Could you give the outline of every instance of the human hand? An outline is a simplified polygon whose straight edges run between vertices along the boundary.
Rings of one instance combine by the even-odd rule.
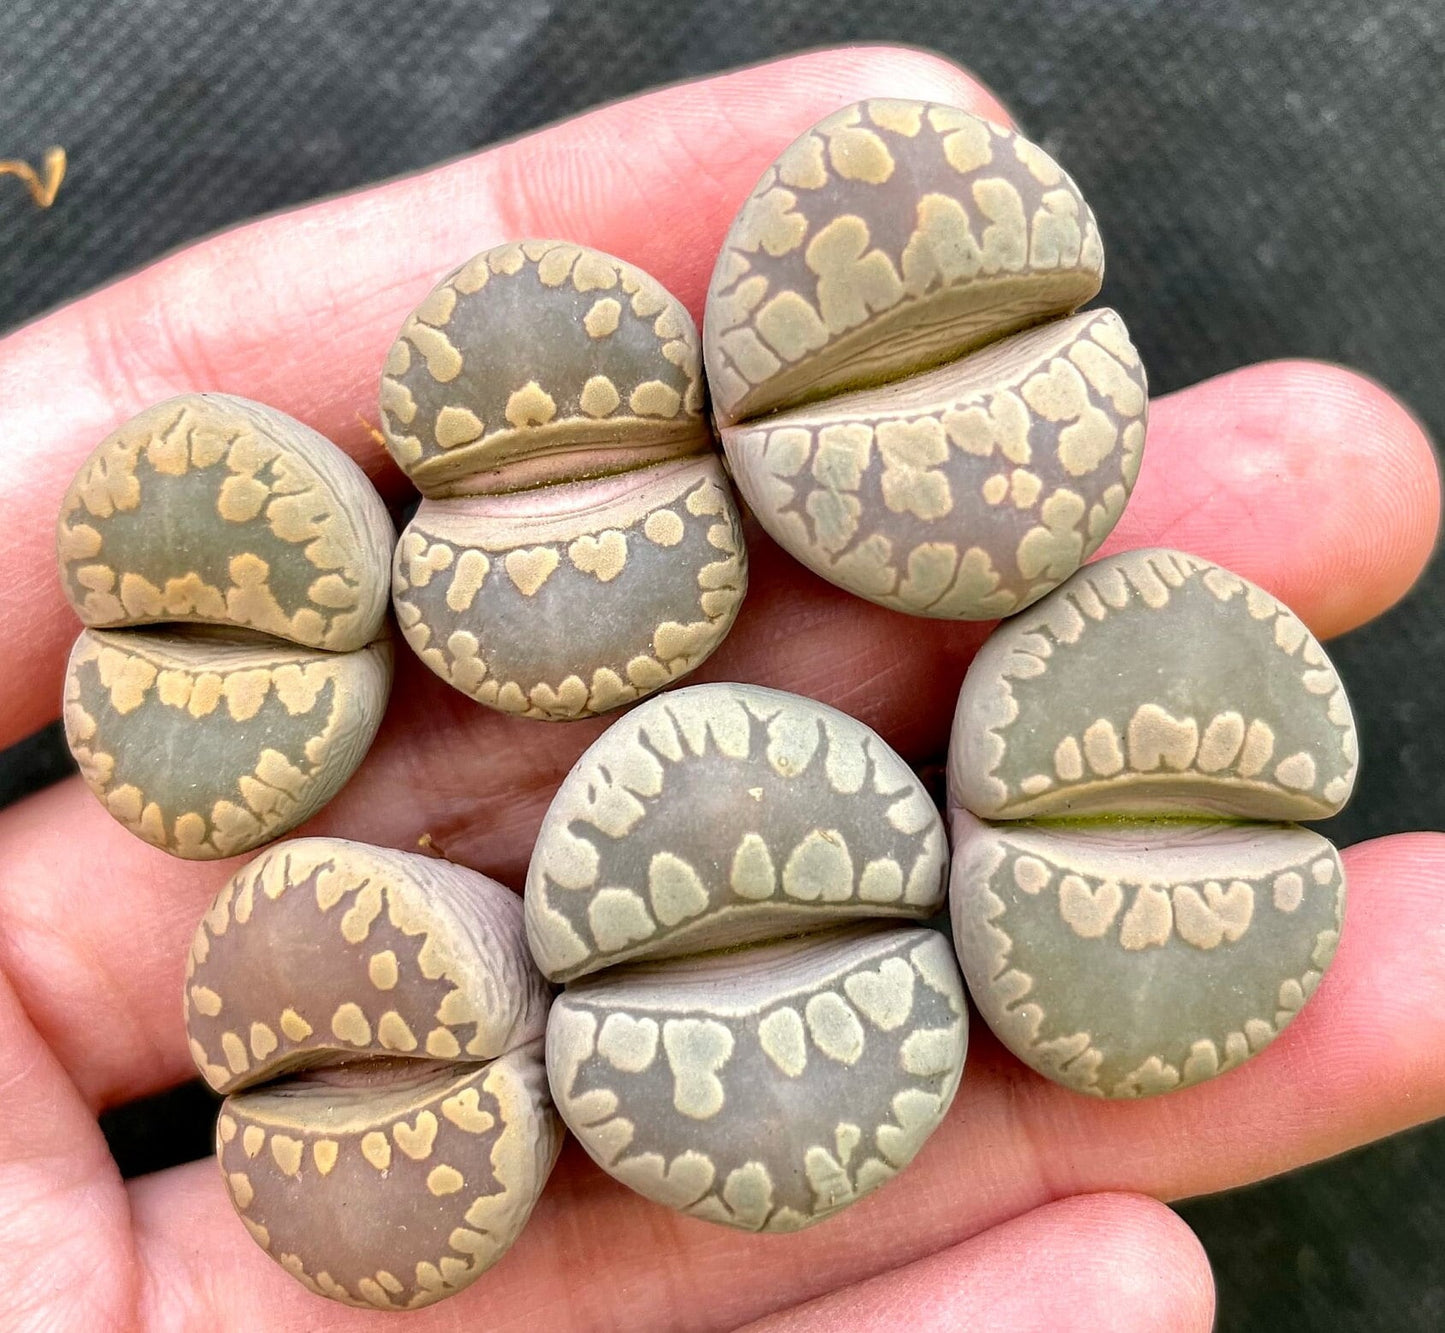
[[[1207,1261],[1182,1221],[1158,1203],[1253,1181],[1425,1120],[1445,1110],[1445,955],[1436,886],[1445,869],[1445,836],[1413,833],[1346,851],[1350,898],[1339,956],[1310,1004],[1275,1044],[1235,1073],[1158,1100],[1105,1104],[1071,1094],[1018,1066],[976,1023],[962,1087],[950,1116],[900,1179],[826,1224],[789,1237],[742,1235],[679,1216],[625,1191],[569,1146],[515,1251],[465,1293],[408,1318],[407,1327],[730,1328],[755,1318],[771,1329],[908,1326],[1208,1328],[1213,1300]],[[0,340],[0,436],[7,444],[0,534],[1,746],[57,714],[64,655],[76,629],[55,577],[49,542],[61,493],[80,460],[107,431],[149,403],[187,390],[224,390],[271,403],[316,427],[356,455],[391,502],[407,489],[366,428],[383,354],[403,318],[445,268],[504,238],[556,235],[618,254],[656,275],[697,314],[724,229],[765,166],[797,134],[835,108],[870,95],[927,98],[1007,119],[990,94],[957,68],[917,52],[857,50],[821,53],[641,97],[413,178],[253,224],[196,246]],[[387,1318],[320,1302],[269,1261],[242,1231],[210,1161],[123,1183],[95,1120],[98,1112],[192,1076],[179,1009],[183,962],[196,919],[235,865],[175,861],[129,836],[74,778],[0,813],[0,1259],[8,1321],[48,1328],[350,1329]],[[1433,545],[1440,503],[1433,453],[1418,426],[1384,391],[1346,370],[1276,362],[1244,369],[1156,401],[1137,492],[1105,551],[1166,543],[1218,561],[1268,588],[1324,637],[1369,621],[1409,588]],[[446,856],[520,885],[537,825],[557,783],[606,721],[547,727],[478,708],[402,650],[391,712],[371,756],[344,793],[306,829],[408,848],[425,832]],[[985,626],[907,619],[847,596],[803,571],[751,528],[752,587],[733,635],[693,679],[742,679],[811,695],[861,717],[915,763],[942,751],[959,681]]]

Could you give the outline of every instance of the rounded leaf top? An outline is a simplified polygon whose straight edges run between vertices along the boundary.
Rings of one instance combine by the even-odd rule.
[[[959,109],[911,100],[859,102],[827,118],[792,144],[766,172],[729,231],[709,288],[703,348],[716,417],[723,426],[842,390],[880,383],[928,368],[1029,325],[1073,310],[1096,294],[1102,282],[1103,251],[1094,218],[1072,180],[1046,153],[1019,135]]]
[[[589,748],[560,787],[540,830],[525,893],[529,943],[541,969],[555,980],[570,979],[628,959],[674,956],[860,918],[930,916],[943,900],[946,846],[941,820],[925,789],[903,760],[863,723],[809,699],[751,685],[718,683],[671,692],[633,709]]]
[[[1337,813],[1352,792],[1359,756],[1353,716],[1340,680],[1317,640],[1289,609],[1251,582],[1203,559],[1172,550],[1130,551],[1086,566],[1025,613],[1003,623],[978,653],[961,688],[950,749],[950,801],[988,820],[1055,816],[1208,814],[1260,819],[1318,819]]]
[[[166,622],[211,623],[251,629],[314,648],[342,651],[360,648],[378,635],[385,616],[394,532],[386,509],[359,467],[328,439],[277,410],[227,394],[189,394],[147,408],[102,441],[76,474],[62,502],[57,532],[61,579],[67,598],[86,626],[105,628]]]
[[[485,251],[447,276],[413,312],[387,355],[381,393],[383,427],[391,453],[420,489],[429,496],[489,493],[604,475],[708,448],[697,331],[684,306],[653,278],[629,264],[595,250],[556,241],[521,241]]]
[[[305,838],[278,845],[246,864],[223,888],[198,926],[191,948],[186,997],[187,1028],[195,1064],[216,1092],[228,1093],[303,1068],[370,1057],[485,1062],[536,1039],[544,1029],[550,993],[524,948],[520,899],[495,881],[444,861],[333,838]]]

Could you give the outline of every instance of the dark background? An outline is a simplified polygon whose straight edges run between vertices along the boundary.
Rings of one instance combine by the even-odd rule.
[[[280,0],[0,0],[0,155],[38,161],[51,143],[69,149],[72,172],[50,212],[35,210],[17,181],[0,178],[0,331],[191,238],[236,220],[431,163],[647,86],[824,43],[866,39],[924,43],[976,70],[1078,181],[1099,217],[1110,264],[1103,300],[1123,310],[1159,393],[1255,359],[1302,354],[1347,362],[1374,375],[1409,401],[1438,438],[1445,429],[1445,328],[1440,254],[1445,205],[1445,0],[775,0],[501,0],[326,3]],[[1445,1121],[1277,1181],[1179,1208],[1204,1239],[1220,1283],[1220,1326],[1227,1330],[1445,1328]],[[1331,647],[1356,706],[1367,767],[1355,803],[1324,830],[1344,844],[1395,830],[1445,826],[1445,798],[1433,759],[1445,729],[1445,699],[1426,664],[1445,661],[1445,565],[1438,559],[1414,593],[1392,613]],[[211,1101],[194,1086],[108,1116],[110,1142],[129,1174],[206,1153]],[[53,728],[0,756],[0,805],[68,771],[69,760]]]

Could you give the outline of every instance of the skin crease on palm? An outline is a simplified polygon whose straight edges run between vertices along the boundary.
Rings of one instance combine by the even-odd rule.
[[[976,1024],[964,1083],[949,1119],[899,1180],[825,1225],[787,1237],[750,1237],[688,1219],[630,1194],[569,1147],[515,1249],[469,1291],[404,1320],[408,1331],[473,1327],[776,1329],[931,1327],[1207,1329],[1213,1316],[1212,1278],[1199,1244],[1162,1201],[1235,1186],[1338,1152],[1445,1112],[1445,920],[1437,907],[1445,837],[1423,832],[1378,840],[1345,853],[1351,896],[1338,960],[1309,1006],[1275,1045],[1234,1073],[1174,1095],[1137,1103],[1097,1103],[1043,1081],[1016,1064]],[[49,556],[54,513],[72,471],[103,434],[152,401],[189,390],[221,390],[263,400],[299,417],[351,450],[393,502],[407,489],[367,432],[384,350],[415,301],[457,260],[513,236],[560,236],[618,254],[655,274],[699,315],[712,262],[730,218],[770,159],[808,125],[857,98],[892,95],[939,100],[1006,121],[1006,111],[965,72],[935,57],[891,48],[819,53],[647,95],[412,178],[252,224],[190,248],[0,340],[0,433],[6,452],[0,534],[1,745],[56,716],[64,654],[76,631]],[[190,1078],[179,1003],[184,952],[198,915],[235,864],[178,862],[128,836],[73,778],[0,813],[0,1255],[7,1293],[0,1328],[324,1330],[379,1327],[390,1318],[323,1303],[289,1279],[244,1235],[209,1161],[122,1183],[95,1121],[98,1111]],[[1220,562],[1270,589],[1323,637],[1361,625],[1396,601],[1417,577],[1435,541],[1439,496],[1432,448],[1410,413],[1378,386],[1334,366],[1289,362],[1248,367],[1156,401],[1138,491],[1106,550],[1164,543]],[[550,725],[504,717],[470,703],[404,654],[390,714],[373,753],[344,794],[306,829],[410,848],[425,832],[448,856],[518,886],[550,792],[605,722]],[[753,528],[753,584],[734,634],[695,679],[738,679],[805,693],[860,716],[915,763],[941,753],[959,680],[986,627],[906,619],[837,592],[782,556]]]

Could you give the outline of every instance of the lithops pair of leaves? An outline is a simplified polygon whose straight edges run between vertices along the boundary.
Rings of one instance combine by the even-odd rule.
[[[945,936],[910,923],[931,916],[943,903],[947,839],[927,792],[902,760],[862,723],[813,701],[751,685],[719,684],[687,688],[647,701],[612,726],[579,760],[545,816],[526,882],[526,921],[532,952],[547,976],[568,983],[548,1022],[547,1063],[554,1099],[569,1128],[605,1170],[648,1197],[702,1218],[750,1230],[791,1231],[827,1217],[901,1171],[941,1120],[958,1086],[967,1045],[962,984]]]
[[[1357,768],[1356,732],[1343,687],[1320,645],[1293,613],[1266,592],[1228,571],[1182,552],[1147,549],[1096,562],[992,635],[973,663],[961,689],[951,742],[949,776],[954,838],[951,896],[956,946],[979,1011],[1003,1042],[1034,1069],[1076,1090],[1116,1098],[1170,1091],[1232,1068],[1270,1043],[1313,993],[1339,942],[1345,887],[1340,858],[1323,836],[1284,821],[1331,816],[1350,796]]]
[[[958,109],[911,101],[872,101],[845,108],[800,137],[764,174],[726,238],[711,282],[704,323],[704,351],[714,410],[734,479],[765,529],[804,565],[849,591],[894,609],[935,618],[989,619],[1018,611],[1061,582],[1098,548],[1120,517],[1139,470],[1145,437],[1146,377],[1120,318],[1110,310],[1070,314],[1100,289],[1104,256],[1094,218],[1073,182],[1042,150],[1020,136]]]
[[[436,859],[319,837],[280,844],[249,863],[223,888],[197,929],[188,961],[184,1012],[193,1060],[213,1089],[228,1095],[218,1118],[216,1149],[229,1197],[252,1237],[295,1278],[316,1293],[358,1306],[397,1310],[425,1305],[461,1290],[502,1256],[523,1227],[554,1163],[562,1132],[546,1092],[542,1042],[550,992],[528,957],[519,898],[486,877]]]
[[[689,672],[711,653],[731,627],[746,586],[746,555],[735,506],[703,412],[703,385],[697,332],[685,308],[652,277],[608,255],[561,242],[528,241],[488,250],[450,274],[409,317],[388,357],[380,396],[388,448],[426,497],[397,547],[393,585],[397,617],[409,644],[433,671],[472,698],[503,711],[547,720],[598,714],[641,697]]]
[[[388,569],[395,533],[385,508],[360,469],[324,437],[274,409],[227,395],[196,393],[150,407],[105,439],[82,465],[63,499],[58,528],[58,552],[64,593],[86,626],[69,656],[63,709],[67,738],[85,780],[115,818],[151,844],[184,858],[211,859],[251,850],[296,826],[330,799],[360,764],[384,713],[393,666],[385,625]]]

